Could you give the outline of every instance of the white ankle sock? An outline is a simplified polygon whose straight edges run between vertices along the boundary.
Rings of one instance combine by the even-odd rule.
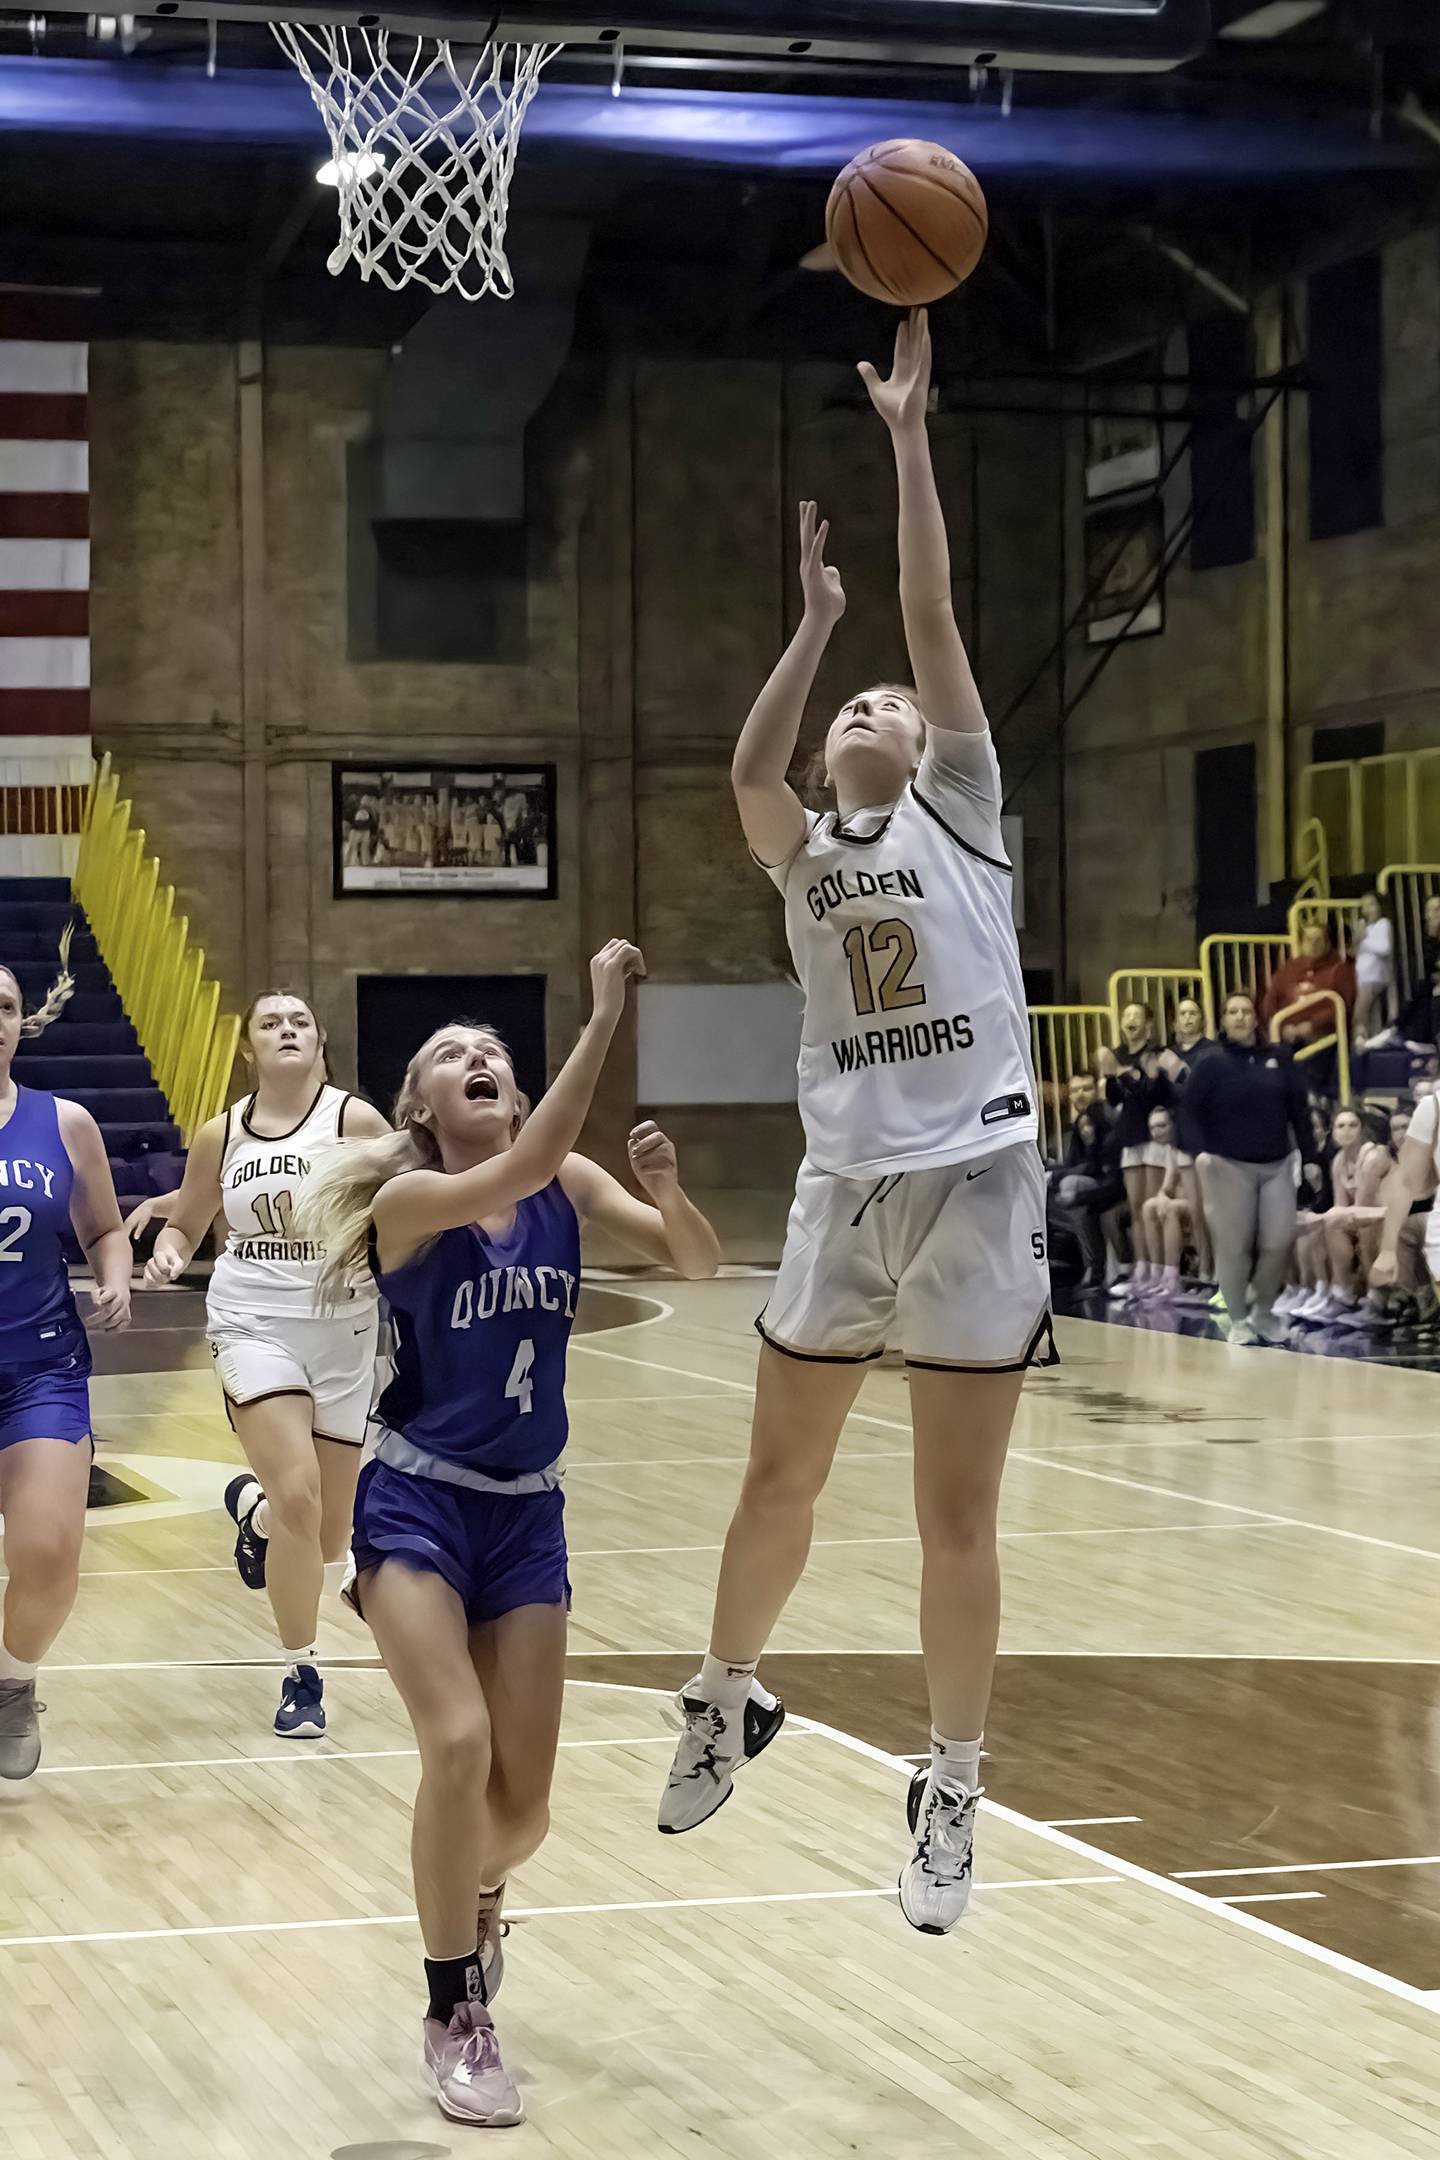
[[[324,1596],[329,1597],[338,1595],[347,1571],[348,1558],[324,1564]]]
[[[39,1669],[38,1664],[20,1660],[0,1643],[0,1684],[11,1682],[26,1682],[34,1679]]]
[[[291,1660],[288,1670],[290,1677],[298,1677],[298,1669],[301,1664],[315,1665],[318,1655],[318,1647],[313,1644],[306,1648],[289,1650],[287,1654]]]
[[[254,1509],[250,1518],[250,1526],[255,1534],[263,1538],[268,1538],[270,1534],[269,1500],[262,1496]]]
[[[959,1741],[945,1738],[932,1728],[932,1759],[934,1767],[944,1769],[945,1773],[958,1781],[970,1792],[976,1791],[980,1784],[980,1761],[983,1736],[969,1741]]]
[[[757,1661],[739,1664],[720,1659],[707,1652],[703,1660],[700,1677],[700,1693],[704,1701],[718,1703],[724,1707],[739,1707],[748,1695],[755,1675]]]

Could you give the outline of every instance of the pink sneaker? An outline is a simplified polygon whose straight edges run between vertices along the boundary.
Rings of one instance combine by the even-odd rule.
[[[458,2004],[447,2028],[429,2017],[424,2022],[425,2063],[435,2081],[440,2107],[448,2118],[479,2127],[509,2127],[524,2121],[523,2102],[501,2059],[498,2040],[489,2012],[479,2003]]]

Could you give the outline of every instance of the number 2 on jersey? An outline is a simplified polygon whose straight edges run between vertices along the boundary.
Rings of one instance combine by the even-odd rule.
[[[22,1251],[14,1249],[24,1237],[32,1222],[32,1212],[23,1207],[12,1207],[0,1212],[0,1227],[11,1224],[15,1225],[0,1241],[0,1262],[22,1263],[24,1258]]]
[[[526,1339],[520,1343],[505,1391],[506,1397],[518,1400],[520,1415],[528,1415],[532,1412],[533,1382],[530,1377],[535,1355],[534,1340]]]
[[[872,1016],[878,1009],[885,1013],[925,1003],[925,985],[907,981],[919,957],[913,931],[902,918],[886,918],[867,928],[857,924],[844,936],[843,949],[849,962],[852,992],[858,1016]],[[890,961],[877,981],[877,965],[888,953]]]

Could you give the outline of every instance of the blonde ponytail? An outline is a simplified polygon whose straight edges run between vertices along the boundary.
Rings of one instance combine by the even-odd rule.
[[[333,1313],[343,1301],[358,1274],[368,1268],[368,1236],[375,1198],[387,1182],[414,1169],[439,1166],[439,1151],[431,1135],[422,1127],[406,1122],[397,1132],[362,1140],[339,1141],[313,1150],[310,1171],[293,1219],[296,1236],[321,1247],[322,1255],[317,1281],[317,1306],[322,1312]]]
[[[44,1032],[60,1015],[74,994],[76,986],[75,978],[68,965],[74,926],[73,919],[64,928],[59,943],[60,970],[41,1006],[21,1021],[21,1037],[35,1037]]]

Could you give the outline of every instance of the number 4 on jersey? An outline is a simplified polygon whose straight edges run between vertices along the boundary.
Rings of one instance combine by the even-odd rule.
[[[533,1383],[530,1377],[535,1355],[533,1339],[525,1339],[520,1343],[505,1391],[506,1397],[518,1400],[520,1415],[528,1415],[532,1412]]]

